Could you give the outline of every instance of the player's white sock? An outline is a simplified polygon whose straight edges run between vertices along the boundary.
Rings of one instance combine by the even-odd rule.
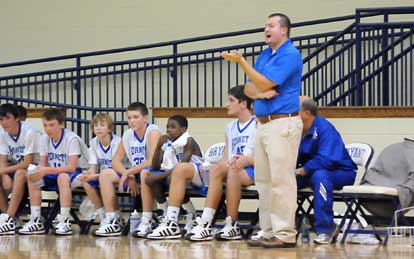
[[[99,216],[101,220],[103,220],[105,216],[105,211],[103,207],[99,208],[97,208],[96,211],[96,215],[97,215]]]
[[[178,222],[178,218],[180,210],[180,208],[172,206],[168,206],[167,213],[167,219],[171,221]]]
[[[216,211],[217,210],[210,208],[207,207],[203,209],[202,217],[201,218],[206,222],[212,222]]]
[[[41,207],[39,206],[31,206],[31,215],[35,218],[40,218],[41,214]]]
[[[106,218],[111,219],[115,218],[116,214],[115,212],[106,212],[105,215]]]
[[[153,216],[153,212],[148,212],[144,211],[142,214],[142,220],[148,222],[150,222],[151,221]]]
[[[70,215],[70,207],[61,207],[60,212],[61,215],[67,217],[71,216]]]

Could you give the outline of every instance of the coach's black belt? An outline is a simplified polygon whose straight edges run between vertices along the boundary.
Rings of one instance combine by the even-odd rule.
[[[260,123],[264,124],[269,122],[273,120],[282,118],[289,117],[297,116],[299,113],[297,112],[293,112],[295,113],[285,114],[274,114],[266,116],[261,116],[256,118],[260,121]]]

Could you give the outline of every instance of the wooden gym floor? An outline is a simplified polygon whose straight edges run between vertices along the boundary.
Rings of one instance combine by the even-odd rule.
[[[244,241],[221,242],[217,241],[194,243],[183,240],[155,241],[125,237],[97,238],[91,235],[80,235],[76,234],[72,236],[58,237],[51,235],[25,236],[0,236],[0,258],[62,258],[92,258],[96,259],[107,258],[126,258],[132,259],[141,258],[145,259],[206,258],[218,258],[222,259],[239,258],[253,258],[257,259],[278,258],[414,258],[414,248],[408,247],[388,246],[354,245],[350,244],[342,245],[338,244],[330,245],[298,244],[297,248],[283,249],[275,249],[253,248],[248,247]]]

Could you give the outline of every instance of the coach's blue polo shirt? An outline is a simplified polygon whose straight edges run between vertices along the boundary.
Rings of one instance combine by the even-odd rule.
[[[273,53],[270,47],[265,50],[260,54],[258,59],[254,66],[255,70],[262,74],[267,78],[277,84],[276,89],[279,95],[271,99],[258,99],[254,100],[254,112],[256,116],[265,116],[273,114],[286,114],[298,112],[300,106],[299,101],[299,97],[301,90],[301,80],[303,63],[302,60],[301,55],[295,47],[290,39],[289,39],[284,43]]]
[[[307,174],[311,175],[314,171],[322,169],[327,170],[345,170],[343,171],[352,170],[357,170],[356,166],[350,157],[347,151],[340,135],[333,125],[323,117],[317,116],[307,134],[303,136],[299,148],[298,163],[298,167],[303,167]]]

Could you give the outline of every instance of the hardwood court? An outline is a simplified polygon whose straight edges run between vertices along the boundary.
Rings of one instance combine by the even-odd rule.
[[[125,237],[97,238],[91,235],[78,235],[59,237],[49,235],[27,236],[0,236],[0,258],[62,258],[88,258],[101,259],[106,258],[111,259],[116,258],[143,259],[208,258],[228,259],[233,258],[254,258],[258,259],[277,258],[414,258],[414,249],[410,247],[384,246],[354,245],[349,244],[345,245],[340,244],[319,246],[312,244],[305,245],[299,244],[296,248],[282,249],[249,248],[244,241],[221,242],[217,241],[209,242],[194,243],[183,240],[155,241]]]

